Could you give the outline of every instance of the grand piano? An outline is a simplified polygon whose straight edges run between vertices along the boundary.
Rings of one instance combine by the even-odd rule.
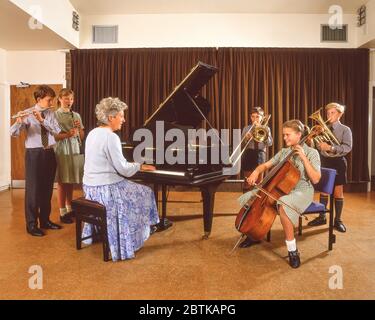
[[[148,184],[153,184],[157,204],[161,187],[162,205],[160,222],[158,226],[158,231],[164,230],[173,224],[166,218],[167,210],[167,186],[179,186],[196,187],[200,189],[203,202],[204,239],[208,239],[212,227],[215,193],[218,187],[228,176],[224,175],[223,168],[228,165],[220,159],[212,159],[212,151],[220,152],[221,143],[217,139],[211,140],[207,138],[204,144],[200,144],[189,136],[191,130],[202,128],[204,122],[208,122],[207,117],[211,107],[208,101],[201,96],[201,90],[218,71],[216,67],[199,62],[185,78],[160,105],[158,109],[145,121],[143,128],[152,132],[152,137],[158,136],[157,140],[145,145],[142,159],[135,159],[136,148],[145,140],[123,143],[123,154],[128,161],[145,161],[156,166],[157,171],[139,172],[130,179],[142,181]],[[177,137],[166,139],[166,133],[172,129],[177,129],[184,139],[178,141]],[[159,160],[164,157],[164,161],[168,156],[176,161],[172,164]]]

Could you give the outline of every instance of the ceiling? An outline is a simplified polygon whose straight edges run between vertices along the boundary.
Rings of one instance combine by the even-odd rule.
[[[72,4],[81,15],[97,15],[120,14],[140,14],[205,13],[292,13],[309,14],[328,13],[328,10],[331,5],[341,5],[345,13],[355,13],[358,8],[367,1],[365,0],[262,0],[171,0],[69,0]]]
[[[44,25],[41,30],[37,29],[30,29],[29,24],[30,16],[22,10],[7,0],[0,0],[0,48],[7,50],[48,50],[69,49],[74,47],[71,44],[46,27]]]

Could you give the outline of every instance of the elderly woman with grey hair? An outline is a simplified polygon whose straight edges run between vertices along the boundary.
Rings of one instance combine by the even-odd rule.
[[[138,170],[149,171],[156,170],[153,166],[130,163],[123,157],[120,139],[114,132],[121,129],[122,125],[125,121],[124,115],[127,105],[119,99],[110,97],[102,100],[96,107],[96,114],[98,121],[98,127],[92,130],[87,136],[85,150],[85,160],[83,182],[83,187],[86,199],[96,201],[106,206],[108,231],[108,240],[113,261],[135,258],[135,252],[142,247],[151,234],[152,226],[160,222],[154,196],[152,190],[148,187],[132,182],[125,178],[133,176]],[[94,231],[91,224],[85,224],[83,231],[83,236],[91,235]]]

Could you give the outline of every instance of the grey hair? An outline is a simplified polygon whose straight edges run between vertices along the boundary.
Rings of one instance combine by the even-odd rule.
[[[120,112],[128,109],[128,106],[118,98],[116,98],[108,97],[101,100],[96,106],[95,112],[98,120],[98,124],[100,125],[102,124],[107,125],[109,116],[115,116]]]

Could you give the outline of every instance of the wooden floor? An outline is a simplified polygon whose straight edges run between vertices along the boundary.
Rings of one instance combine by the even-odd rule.
[[[272,243],[266,243],[247,249],[238,249],[233,255],[228,254],[238,238],[238,234],[234,227],[235,214],[239,209],[236,200],[240,193],[217,193],[215,205],[215,214],[211,238],[206,241],[201,239],[203,232],[200,197],[198,192],[170,192],[168,208],[169,215],[174,224],[172,228],[164,232],[153,235],[138,253],[135,259],[116,263],[102,261],[101,244],[96,244],[79,251],[75,249],[74,225],[67,225],[61,231],[49,231],[47,236],[42,238],[30,237],[25,231],[23,204],[24,190],[14,190],[0,193],[0,299],[7,299],[375,299],[375,193],[347,194],[343,216],[348,229],[347,234],[337,234],[337,241],[333,251],[327,252],[327,227],[312,228],[304,227],[304,235],[296,239],[301,254],[302,266],[296,270],[290,268],[285,258],[287,254],[280,222],[275,222]],[[29,268],[34,265],[42,266],[43,273],[43,290],[33,290],[29,289]],[[331,267],[341,269],[343,273],[343,288],[334,290],[329,286],[330,278],[338,275],[329,273]],[[58,221],[56,196],[54,193],[52,221]]]

